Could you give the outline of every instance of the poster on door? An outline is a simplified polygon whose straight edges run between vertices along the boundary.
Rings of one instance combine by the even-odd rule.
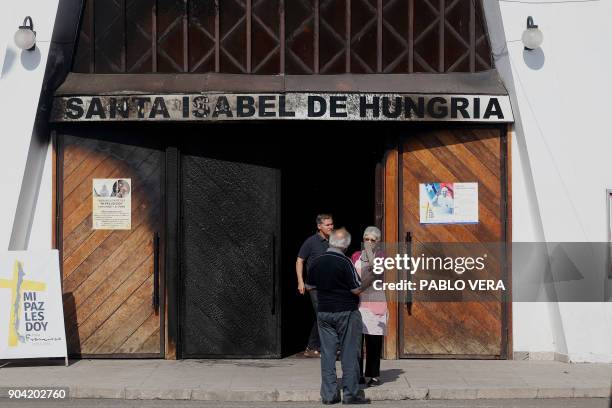
[[[92,216],[92,229],[97,230],[127,230],[131,229],[131,195],[132,183],[130,178],[117,178],[115,179],[93,179],[93,188],[92,195],[93,199]]]
[[[478,223],[478,183],[474,182],[431,182],[419,184],[420,224],[449,224]]]
[[[0,360],[6,360],[28,358],[66,357],[67,353],[63,311],[58,250],[46,250],[44,251],[8,251],[0,252]]]

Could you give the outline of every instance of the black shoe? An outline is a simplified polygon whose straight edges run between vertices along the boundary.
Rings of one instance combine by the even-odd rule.
[[[342,402],[342,404],[370,404],[371,402],[372,401],[368,398],[360,397],[354,397],[352,398],[344,399]]]
[[[365,377],[360,377],[359,380],[358,384],[359,383],[361,385],[367,384],[366,383]]]
[[[322,404],[327,405],[331,405],[336,404],[341,402],[341,399],[338,397],[330,401],[322,400]]]
[[[367,386],[370,387],[372,387],[379,386],[381,382],[380,381],[377,377],[373,377],[367,382]]]

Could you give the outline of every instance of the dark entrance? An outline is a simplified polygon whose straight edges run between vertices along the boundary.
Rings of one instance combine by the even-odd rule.
[[[376,167],[384,145],[384,133],[374,140],[359,135],[358,128],[364,130],[364,124],[298,123],[277,122],[270,124],[228,124],[184,128],[179,145],[181,156],[181,222],[182,228],[180,249],[181,269],[181,358],[213,357],[277,357],[289,355],[304,349],[314,317],[308,296],[298,295],[295,268],[296,255],[303,240],[316,231],[315,216],[319,213],[333,213],[336,226],[345,226],[353,235],[352,251],[359,247],[361,234],[364,228],[375,223],[375,201]]]

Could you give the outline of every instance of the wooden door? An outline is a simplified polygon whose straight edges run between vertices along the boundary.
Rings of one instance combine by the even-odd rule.
[[[60,239],[62,255],[63,292],[65,316],[70,355],[86,357],[144,357],[163,356],[160,332],[159,289],[159,235],[162,231],[161,208],[161,173],[162,153],[158,149],[94,138],[85,138],[65,135],[60,137],[59,184],[59,196],[61,207]],[[129,180],[131,208],[129,229],[93,229],[93,179],[106,179]]]
[[[254,358],[280,358],[280,306],[278,269],[280,252],[280,169],[255,164],[210,158],[196,152],[183,152],[181,163],[182,180],[181,187],[182,198],[181,277],[182,282],[181,347],[183,358],[247,357]]]
[[[480,128],[474,129],[453,128],[432,130],[418,130],[401,140],[399,157],[400,195],[399,213],[400,237],[406,237],[410,232],[413,250],[419,243],[459,243],[485,245],[500,243],[501,252],[489,263],[489,277],[502,278],[505,270],[504,245],[506,238],[506,150],[505,133],[498,128]],[[504,304],[500,300],[420,301],[416,299],[409,310],[403,306],[400,310],[400,357],[505,358],[506,328]],[[475,224],[421,224],[419,209],[419,183],[478,182],[478,208],[479,222]]]

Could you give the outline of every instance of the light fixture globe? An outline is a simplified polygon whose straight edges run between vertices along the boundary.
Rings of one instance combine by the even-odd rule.
[[[521,39],[524,45],[525,49],[530,50],[534,50],[540,47],[543,41],[543,33],[539,29],[537,25],[533,24],[533,20],[530,15],[527,20],[527,29],[523,33]]]
[[[20,26],[14,36],[14,41],[17,47],[23,50],[31,51],[35,49],[36,39],[36,33],[33,29],[33,25],[31,17],[26,17],[22,26]]]

